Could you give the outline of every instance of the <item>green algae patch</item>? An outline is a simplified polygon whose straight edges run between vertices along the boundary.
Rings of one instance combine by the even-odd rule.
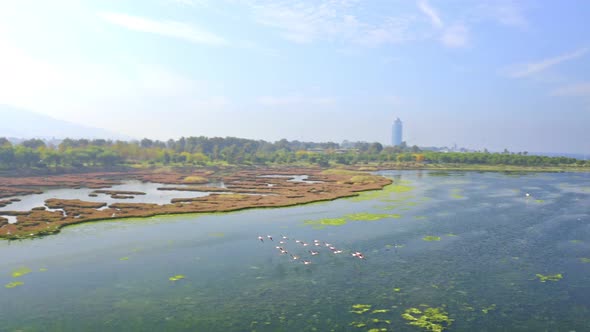
[[[371,307],[371,305],[367,304],[356,304],[352,305],[350,312],[358,314],[362,314],[368,311],[370,311]]]
[[[456,237],[457,235],[453,233],[448,233],[444,235],[447,235],[445,236],[452,237]]]
[[[426,236],[422,238],[422,240],[430,242],[435,241],[440,241],[441,239],[441,237],[437,236]]]
[[[447,328],[452,324],[453,320],[449,318],[448,314],[445,312],[443,308],[434,308],[428,307],[424,309],[412,308],[406,309],[404,313],[400,316],[406,320],[407,320],[409,325],[416,326],[428,331],[436,332],[440,332]]]
[[[579,244],[583,242],[584,241],[579,240],[575,239],[577,240],[571,240],[568,242],[575,244]]]
[[[585,263],[590,263],[590,258],[580,258],[580,262]]]
[[[540,204],[544,203],[544,200],[540,199],[535,199],[534,202]]]
[[[539,281],[544,283],[548,281],[549,281],[555,282],[561,280],[563,277],[564,276],[560,273],[553,275],[548,275],[536,274],[536,276],[539,280]]]
[[[370,332],[386,332],[388,331],[387,328],[372,328],[366,331]]]
[[[485,308],[482,308],[481,310],[484,314],[488,314],[488,312],[496,309],[496,305],[494,304],[491,305]]]
[[[29,268],[25,267],[21,267],[17,269],[13,271],[12,271],[11,275],[13,278],[17,278],[23,276],[32,272],[33,271]]]
[[[122,257],[118,260],[122,261],[126,261],[129,260],[129,257]]]
[[[323,218],[325,219],[313,220],[308,220],[303,223],[306,225],[310,225],[314,227],[314,228],[321,229],[325,227],[326,226],[341,226],[346,224],[347,222],[345,218]]]
[[[39,268],[39,272],[45,272],[49,270],[46,268]]]
[[[389,309],[376,309],[372,311],[371,314],[386,313],[390,311]]]
[[[176,275],[171,277],[168,279],[171,281],[177,281],[187,278],[183,275]]]
[[[356,201],[365,201],[374,200],[389,201],[390,195],[395,194],[406,193],[413,190],[414,188],[408,185],[406,181],[403,181],[398,183],[394,183],[386,186],[381,190],[363,192],[359,194],[359,196],[351,198],[351,200]]]
[[[359,213],[349,214],[345,216],[346,219],[354,221],[375,221],[388,218],[401,218],[401,215],[397,214],[378,214],[362,212],[363,213]]]
[[[18,281],[13,281],[15,282],[11,282],[5,285],[6,286],[4,287],[9,289],[24,285],[24,282]]]
[[[356,322],[352,322],[348,325],[355,327],[360,328],[366,327],[367,325],[366,323],[362,322],[358,322],[354,321]]]

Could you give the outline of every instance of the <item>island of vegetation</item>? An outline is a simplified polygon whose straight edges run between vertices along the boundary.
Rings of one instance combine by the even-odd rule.
[[[39,188],[64,187],[75,188],[85,187],[96,188],[107,188],[129,179],[171,185],[183,185],[184,187],[161,187],[160,190],[182,189],[183,191],[206,192],[207,196],[188,198],[175,198],[168,204],[122,202],[108,203],[53,198],[45,200],[45,207],[36,207],[28,211],[0,211],[1,215],[16,216],[18,222],[10,224],[5,218],[0,219],[0,238],[17,239],[57,233],[64,226],[90,221],[126,218],[147,217],[159,215],[212,212],[226,212],[252,208],[282,207],[354,196],[363,191],[381,189],[393,181],[385,177],[344,170],[295,167],[219,167],[217,168],[163,168],[129,170],[122,172],[103,172],[76,174],[25,177],[6,177],[0,178],[3,185],[0,189],[0,197],[8,197],[22,193],[25,188],[36,188],[29,193],[36,193]],[[207,179],[207,183],[224,182],[224,188],[193,184],[187,185],[185,180],[192,177]],[[109,195],[122,195],[121,192],[105,189],[100,189],[93,192]],[[292,181],[296,175],[307,175],[306,181]],[[144,194],[139,192],[123,192],[127,194]]]

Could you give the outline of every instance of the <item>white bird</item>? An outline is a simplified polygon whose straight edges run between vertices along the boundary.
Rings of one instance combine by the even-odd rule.
[[[262,242],[264,242],[264,238],[262,236],[258,236],[258,239]]]
[[[271,240],[272,241],[274,241],[271,235],[267,235],[267,238]]]
[[[358,252],[352,253],[353,258],[354,257],[356,257],[360,259],[364,259],[365,258],[363,254],[362,253],[357,251]]]
[[[526,198],[527,197],[530,197],[531,195],[531,194],[527,192],[528,193],[525,193]]]
[[[312,256],[314,256],[319,254],[319,251],[310,250],[309,252],[310,252]]]
[[[303,260],[303,264],[306,265],[312,264],[311,263],[311,261],[309,260]]]

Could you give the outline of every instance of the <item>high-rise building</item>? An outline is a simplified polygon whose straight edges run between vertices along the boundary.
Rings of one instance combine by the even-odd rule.
[[[401,145],[402,141],[402,132],[403,126],[402,122],[398,117],[394,122],[392,128],[392,144],[393,146],[397,146]]]

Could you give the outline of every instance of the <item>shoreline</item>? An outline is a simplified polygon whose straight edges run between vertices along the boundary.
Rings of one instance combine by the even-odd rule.
[[[57,211],[49,211],[42,207],[35,207],[28,211],[10,211],[8,206],[0,215],[17,217],[17,224],[9,224],[7,219],[0,217],[0,239],[13,240],[40,237],[59,233],[63,227],[89,222],[119,220],[134,218],[148,218],[160,216],[209,213],[225,213],[260,208],[279,208],[331,201],[341,198],[354,197],[365,191],[381,190],[393,181],[372,172],[391,170],[409,170],[435,172],[460,171],[521,173],[566,172],[586,173],[590,170],[586,168],[540,167],[472,165],[437,165],[406,163],[386,164],[382,163],[342,168],[326,168],[294,166],[276,167],[173,168],[135,169],[124,171],[99,172],[13,178],[0,177],[3,184],[0,188],[0,201],[15,195],[33,195],[50,188],[95,188],[103,191],[125,180],[134,180],[174,185],[190,185],[182,191],[207,192],[207,183],[195,184],[184,181],[197,177],[229,184],[224,193],[211,192],[208,196],[191,198],[173,198],[169,204],[138,203],[118,201],[107,206],[102,210],[96,210],[95,204],[87,201],[52,198],[45,201],[46,206],[63,209],[64,213]],[[307,174],[310,180],[319,182],[290,182],[288,176]],[[265,175],[281,175],[286,177],[260,177]]]

